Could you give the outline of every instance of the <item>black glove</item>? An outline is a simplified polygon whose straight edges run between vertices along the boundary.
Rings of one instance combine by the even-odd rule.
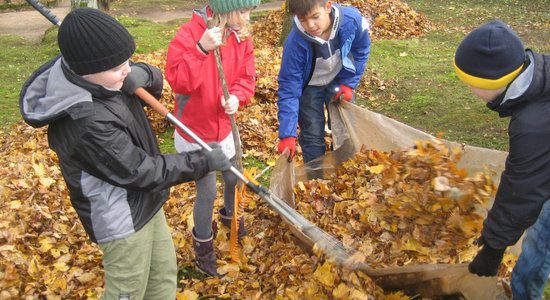
[[[121,90],[126,93],[130,94],[134,94],[136,89],[140,87],[144,87],[148,82],[150,78],[150,74],[146,70],[142,68],[137,65],[131,65],[131,71],[124,80]]]
[[[231,168],[231,164],[229,160],[223,152],[220,145],[217,143],[210,143],[208,144],[212,149],[212,151],[208,151],[203,149],[202,151],[207,158],[207,164],[210,171],[214,171],[217,170],[222,171],[226,171]]]
[[[490,247],[481,237],[478,243],[483,244],[483,247],[478,253],[474,259],[469,265],[468,268],[469,272],[481,276],[496,276],[505,251],[505,249],[495,249]]]

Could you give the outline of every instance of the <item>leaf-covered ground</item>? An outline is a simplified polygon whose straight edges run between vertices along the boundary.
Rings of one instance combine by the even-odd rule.
[[[67,190],[58,167],[56,155],[48,148],[45,129],[33,129],[19,122],[0,138],[0,162],[2,166],[0,180],[0,299],[98,299],[103,288],[103,275],[100,250],[89,241],[70,203]],[[181,299],[196,299],[200,296],[207,298],[258,299],[409,299],[401,293],[384,291],[362,272],[351,272],[332,265],[323,258],[309,253],[299,247],[288,228],[269,207],[255,196],[250,203],[244,219],[250,234],[243,240],[241,264],[231,262],[226,229],[219,224],[215,242],[222,278],[205,278],[193,272],[193,255],[190,232],[192,225],[192,205],[195,198],[193,184],[183,184],[173,188],[165,209],[176,247],[179,269],[183,270],[177,297]],[[257,70],[257,91],[252,103],[239,114],[238,119],[245,154],[267,163],[276,159],[277,126],[275,101],[281,49],[275,46],[279,37],[283,14],[280,10],[255,23],[255,39]],[[399,1],[354,0],[341,3],[355,5],[371,18],[373,40],[384,38],[404,38],[428,31],[433,27],[427,19]],[[414,241],[426,237],[422,229],[414,229],[407,234],[408,239],[396,235],[402,228],[402,215],[392,219],[388,212],[384,222],[377,222],[378,230],[390,230],[383,238],[396,240],[401,249],[389,249],[411,253],[432,251]],[[362,97],[369,98],[369,90],[388,88],[387,84],[378,79],[375,71],[369,70],[358,92]],[[163,68],[165,52],[159,51],[134,58]],[[459,216],[444,221],[455,231],[471,230],[469,237],[479,230],[478,223],[465,228]],[[156,132],[164,132],[170,126],[153,112],[148,112]],[[166,82],[162,102],[171,108],[173,104],[173,95]],[[439,253],[440,257],[437,261],[455,262],[463,260],[447,253]],[[349,231],[342,236],[344,242],[364,250],[365,246],[355,245]],[[410,205],[394,191],[393,206]],[[319,212],[327,208],[315,203],[306,210]],[[377,164],[361,161],[359,168],[376,168]],[[388,260],[382,264],[400,264],[404,262]],[[425,211],[419,209],[418,218],[425,218]],[[338,195],[340,204],[346,199],[346,195]],[[418,167],[418,176],[422,175],[423,167]],[[369,230],[376,232],[373,224]]]

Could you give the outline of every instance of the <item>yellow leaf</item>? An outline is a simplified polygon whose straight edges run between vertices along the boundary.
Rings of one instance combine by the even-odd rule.
[[[314,273],[314,278],[315,276],[316,280],[327,286],[331,287],[334,285],[335,277],[334,279],[334,274],[332,272],[332,267],[329,263],[325,262],[324,264],[318,267]]]
[[[412,238],[409,238],[406,243],[401,245],[400,249],[404,251],[406,251],[405,250],[418,252],[418,253],[426,255],[429,253],[429,249],[425,247],[424,247],[416,240]]]
[[[351,289],[343,283],[340,283],[332,292],[332,294],[335,298],[340,299],[349,299],[349,296]]]
[[[43,164],[36,164],[34,163],[33,162],[32,167],[35,172],[35,173],[38,177],[42,177],[44,176],[46,172]]]
[[[369,166],[368,169],[371,173],[376,174],[380,174],[385,168],[386,167],[382,164],[378,164],[380,165],[373,166]]]
[[[49,286],[50,289],[54,291],[65,291],[67,288],[67,282],[66,278],[62,277],[58,278],[56,278]]]
[[[54,182],[55,184],[55,180],[51,178],[47,178],[43,177],[39,179],[40,183],[40,184],[44,186],[45,188],[49,188]]]
[[[42,268],[37,260],[33,257],[31,261],[30,260],[29,265],[27,269],[27,273],[32,277],[36,279],[37,278],[40,276],[41,270]]]
[[[184,290],[183,293],[179,293],[176,295],[176,299],[179,300],[195,300],[199,299],[199,294],[192,290]]]
[[[40,247],[40,251],[43,253],[45,253],[53,247],[52,243],[53,239],[49,237],[44,237],[39,240]]]
[[[219,267],[218,268],[218,272],[223,275],[227,276],[230,278],[234,279],[238,278],[239,272],[240,272],[240,268],[238,264],[236,263],[228,263],[230,264],[223,265]]]
[[[352,289],[352,292],[349,299],[358,299],[356,300],[368,299],[369,297],[370,296],[361,291],[356,289]]]
[[[411,299],[402,292],[400,291],[398,292],[393,292],[387,295],[385,299],[388,300],[406,300]]]
[[[60,271],[64,272],[70,269],[69,268],[65,262],[59,261],[54,264],[55,269],[59,270]]]
[[[20,209],[21,205],[21,201],[17,200],[13,200],[15,201],[10,201],[9,204],[9,208],[13,210],[17,210]]]
[[[97,276],[95,274],[91,273],[86,273],[82,275],[77,277],[77,280],[82,284],[86,284],[92,282]]]

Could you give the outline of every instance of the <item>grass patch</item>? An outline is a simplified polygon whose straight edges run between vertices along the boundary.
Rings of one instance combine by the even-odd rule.
[[[420,37],[403,40],[379,40],[372,43],[368,67],[379,72],[381,79],[392,84],[384,91],[373,91],[376,100],[368,101],[359,99],[358,103],[372,110],[383,114],[431,134],[443,133],[443,138],[472,145],[502,150],[507,150],[507,132],[508,118],[501,118],[495,113],[486,108],[484,103],[474,96],[455,74],[452,65],[452,60],[457,46],[468,32],[487,21],[497,18],[509,23],[518,33],[526,46],[542,53],[550,52],[550,1],[472,1],[412,0],[406,2],[414,9],[423,13],[436,24],[438,29]]]
[[[117,11],[122,11],[126,13],[131,14],[139,11],[150,10],[158,11],[159,9],[168,11],[171,10],[178,10],[182,9],[186,10],[190,10],[198,8],[205,6],[209,2],[206,0],[189,0],[185,1],[163,0],[149,1],[151,0],[120,0],[111,2],[111,9],[116,12]]]
[[[5,129],[14,123],[21,119],[18,102],[20,91],[24,83],[34,70],[58,54],[58,50],[56,40],[57,28],[47,32],[41,44],[37,45],[32,44],[20,37],[5,35],[0,36],[0,43],[2,46],[0,53],[0,129]]]
[[[456,76],[452,67],[452,59],[457,45],[462,37],[459,33],[449,34],[434,32],[418,38],[403,40],[385,40],[373,42],[371,49],[371,56],[368,63],[370,69],[379,70],[379,75],[384,81],[392,82],[391,87],[382,91],[373,91],[375,96],[380,100],[358,102],[370,109],[383,114],[431,134],[441,133],[447,139],[478,146],[505,150],[507,146],[507,135],[506,128],[508,120],[499,118],[497,114],[485,108],[485,104],[473,96],[468,89]],[[396,100],[386,100],[392,99],[392,94],[396,96]],[[480,132],[484,134],[479,135],[475,134]]]

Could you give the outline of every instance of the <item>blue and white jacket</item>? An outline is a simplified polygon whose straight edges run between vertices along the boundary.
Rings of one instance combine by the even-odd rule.
[[[278,94],[278,104],[279,138],[291,137],[296,136],[299,106],[299,101],[303,90],[309,82],[313,73],[315,56],[314,49],[315,38],[300,30],[295,18],[294,25],[285,42],[280,72],[278,78],[279,89]],[[338,31],[337,38],[339,42],[341,58],[343,67],[333,81],[334,86],[344,84],[354,89],[358,84],[363,73],[369,56],[370,50],[369,23],[356,8],[343,6],[332,3],[333,14],[338,15],[338,22],[333,22],[333,29]]]

